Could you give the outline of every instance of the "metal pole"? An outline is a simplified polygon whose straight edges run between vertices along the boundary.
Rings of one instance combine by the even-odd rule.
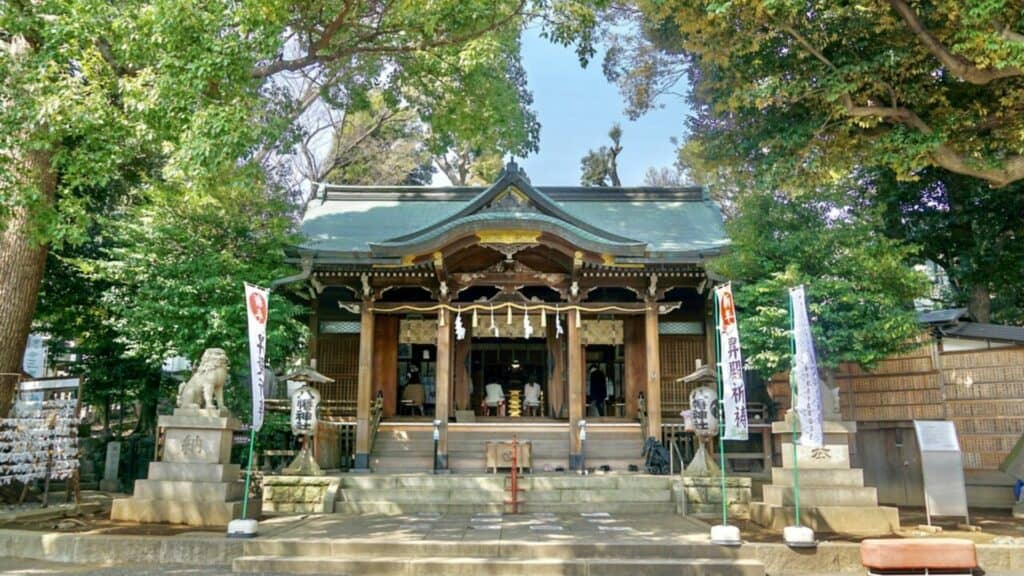
[[[256,428],[251,425],[250,443],[249,445],[248,458],[243,496],[242,519],[247,519],[247,505],[249,498],[249,493],[253,460]]]
[[[437,475],[439,467],[439,459],[438,455],[439,447],[439,430],[440,420],[433,420],[434,427],[433,432],[433,473]]]
[[[790,417],[792,425],[792,447],[794,487],[795,515],[796,526],[801,526],[800,511],[798,456],[797,444],[798,438],[797,416],[796,407],[797,394],[795,372],[796,367],[795,362],[796,355],[795,332],[794,312],[792,300],[792,295],[788,293],[789,303],[789,312],[791,343],[791,357],[790,376],[791,398]]]
[[[728,525],[727,518],[727,509],[726,465],[724,441],[725,424],[724,401],[724,387],[722,379],[721,339],[720,324],[720,315],[718,293],[716,289],[714,296],[715,339],[716,353],[716,377],[719,397],[718,401],[719,441],[720,476],[722,508],[722,526]]]

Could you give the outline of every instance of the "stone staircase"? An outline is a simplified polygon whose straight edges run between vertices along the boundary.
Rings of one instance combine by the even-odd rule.
[[[232,568],[235,573],[314,574],[358,574],[362,576],[433,576],[439,574],[456,574],[463,576],[617,576],[642,574],[648,576],[764,576],[765,568],[763,564],[732,549],[705,544],[600,543],[560,542],[512,542],[496,540],[461,541],[364,542],[326,539],[275,543],[274,550],[266,549],[266,555],[253,555],[235,558]]]
[[[344,513],[377,514],[506,512],[512,508],[504,503],[509,499],[507,474],[454,474],[432,475],[420,474],[403,474],[342,475],[333,511]],[[521,512],[564,512],[568,513],[597,512],[639,514],[672,513],[676,510],[674,478],[634,473],[617,473],[584,476],[568,473],[524,474],[519,479]]]
[[[569,423],[552,422],[486,423],[454,423],[449,425],[448,436],[449,471],[460,473],[485,472],[485,444],[490,441],[511,441],[514,434],[520,442],[530,442],[533,455],[533,471],[538,472],[569,468]],[[432,470],[433,460],[432,427],[431,423],[385,422],[380,426],[371,459],[371,467],[375,472],[386,473],[421,472]],[[639,422],[615,422],[611,423],[592,423],[588,428],[588,437],[585,447],[585,467],[598,469],[605,465],[614,473],[628,471],[631,465],[643,470],[643,441]]]

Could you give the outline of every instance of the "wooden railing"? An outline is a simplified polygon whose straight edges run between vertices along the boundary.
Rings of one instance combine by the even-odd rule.
[[[648,414],[644,395],[641,393],[638,398],[638,415],[640,422],[642,439],[646,441],[648,425]]]
[[[378,393],[371,408],[370,419],[370,426],[369,453],[372,454],[378,430],[383,414],[383,395]]]

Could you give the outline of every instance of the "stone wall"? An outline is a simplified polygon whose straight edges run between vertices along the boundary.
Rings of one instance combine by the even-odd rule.
[[[263,513],[334,513],[334,502],[340,486],[340,477],[280,476],[265,476],[262,483],[263,507]]]

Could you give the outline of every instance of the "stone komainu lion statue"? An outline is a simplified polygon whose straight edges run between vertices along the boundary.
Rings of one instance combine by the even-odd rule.
[[[177,402],[177,408],[198,408],[226,410],[223,397],[224,384],[227,378],[228,364],[228,359],[224,351],[218,348],[205,349],[199,364],[188,381],[182,383],[179,387]]]

